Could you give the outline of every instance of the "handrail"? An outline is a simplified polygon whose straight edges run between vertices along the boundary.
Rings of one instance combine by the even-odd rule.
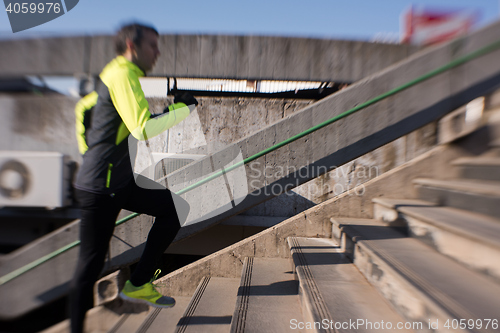
[[[500,40],[459,58],[443,66],[429,72],[415,79],[389,91],[338,115],[296,135],[249,157],[225,169],[219,171],[208,177],[177,192],[178,195],[185,193],[206,183],[234,169],[249,163],[269,153],[335,122],[367,107],[420,83],[460,65],[489,53],[500,48]],[[67,245],[66,246],[9,273],[0,278],[0,286],[16,278],[34,268],[50,260],[72,248],[80,244],[79,240]],[[134,213],[116,222],[116,226],[124,223],[140,215],[139,213]]]

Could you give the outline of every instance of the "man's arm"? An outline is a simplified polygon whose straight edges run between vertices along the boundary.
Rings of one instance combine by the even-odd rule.
[[[149,105],[145,97],[139,81],[137,75],[131,75],[125,71],[121,71],[113,75],[112,79],[105,83],[108,87],[112,101],[130,133],[138,140],[145,140],[153,137],[176,125],[186,118],[190,113],[190,108],[183,103],[177,103],[173,105],[171,111],[160,116],[153,118],[149,110]]]
[[[77,103],[75,108],[76,122],[76,134],[79,150],[82,155],[88,150],[85,133],[90,124],[86,124],[90,119],[90,115],[87,114],[97,102],[98,94],[94,91],[84,97]]]

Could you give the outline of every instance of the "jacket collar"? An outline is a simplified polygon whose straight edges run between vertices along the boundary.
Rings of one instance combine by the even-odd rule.
[[[134,71],[140,77],[145,75],[144,71],[141,70],[137,65],[132,62],[128,60],[123,56],[120,55],[115,58],[116,63],[121,66],[125,66]]]

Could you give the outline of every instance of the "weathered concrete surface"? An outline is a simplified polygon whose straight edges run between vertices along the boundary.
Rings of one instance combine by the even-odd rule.
[[[100,333],[108,332],[120,319],[123,312],[116,311],[115,309],[111,309],[105,306],[101,306],[90,309],[87,313],[85,320],[85,332]],[[71,333],[70,323],[69,319],[42,331],[42,333]],[[123,307],[124,312],[133,315],[138,315],[136,309],[126,308]],[[147,315],[149,310],[147,308],[140,312],[141,317],[145,318]]]
[[[372,199],[383,196],[388,196],[402,198],[413,198],[415,193],[410,180],[420,175],[427,175],[436,177],[451,176],[448,163],[460,156],[469,156],[468,152],[460,147],[450,146],[439,146],[411,161],[395,168],[380,176],[354,188],[340,195],[333,197],[309,209],[294,216],[279,224],[195,262],[167,275],[159,280],[159,284],[163,293],[168,294],[191,295],[202,276],[236,277],[240,276],[244,257],[287,258],[291,257],[286,239],[293,236],[308,237],[331,237],[331,225],[328,218],[335,216],[373,218],[373,208]]]
[[[488,55],[459,67],[389,98],[358,113],[299,140],[275,152],[260,158],[252,165],[247,167],[248,180],[257,180],[249,185],[251,194],[241,204],[221,215],[190,227],[183,228],[179,234],[177,240],[190,236],[224,219],[239,213],[271,198],[274,193],[269,190],[276,186],[283,188],[289,185],[296,186],[318,176],[318,168],[328,169],[345,163],[433,121],[499,84],[500,64],[497,60],[500,52],[496,51]],[[356,105],[449,62],[457,56],[468,52],[497,40],[500,28],[500,22],[458,42],[453,42],[425,51],[360,82],[344,90],[287,117],[237,142],[238,146],[246,157],[334,116]],[[250,253],[265,253],[277,240],[276,235],[271,235],[268,240],[258,247],[249,246]],[[271,172],[277,166],[282,166],[291,170],[298,170],[307,165],[306,174],[293,173],[286,175],[276,175]],[[134,256],[117,255],[110,266],[130,264]],[[40,275],[51,280],[53,271],[41,267]],[[193,170],[188,167],[178,172],[177,176],[188,170],[198,171],[198,163],[194,163]],[[124,250],[136,251],[139,247],[131,249],[130,244],[122,243]],[[194,274],[185,278],[192,286]],[[136,222],[128,224],[137,234]],[[142,222],[149,217],[141,216],[138,220]],[[340,208],[349,211],[349,204]],[[24,286],[28,285],[27,281],[20,279]],[[224,269],[216,265],[214,271]],[[359,213],[359,205],[354,208]],[[320,213],[332,213],[328,210]],[[30,278],[29,273],[23,278]],[[118,233],[119,238],[125,237]],[[297,227],[290,225],[293,230]],[[323,214],[323,221],[327,220]]]
[[[42,96],[38,96],[31,94],[0,94],[0,116],[2,120],[0,124],[0,150],[41,151],[56,151],[70,156],[72,160],[77,161],[81,160],[75,135],[75,116],[74,107],[78,99],[56,94],[49,94]]]
[[[79,247],[77,246],[59,255],[54,259],[50,260],[13,280],[0,286],[0,293],[2,297],[0,304],[0,319],[13,318],[36,308],[46,303],[68,294],[69,283],[76,269]],[[16,270],[79,239],[79,221],[75,221],[47,235],[32,243],[3,257],[0,267],[0,277]],[[152,217],[142,216],[139,223],[123,224],[117,227],[110,243],[109,258],[113,258],[113,262],[108,260],[103,271],[110,272],[117,268],[131,263],[128,258],[139,258],[143,250],[143,244],[152,225]],[[18,302],[21,292],[23,296],[30,295],[32,296],[23,298],[23,302]],[[122,211],[120,217],[128,215],[132,212]],[[119,263],[118,266],[111,267],[114,262]]]
[[[437,147],[419,157],[341,195],[333,198],[291,218],[280,224],[211,255],[166,276],[158,281],[164,294],[174,294],[181,293],[190,297],[202,276],[236,277],[240,274],[244,258],[248,256],[272,258],[288,258],[290,254],[286,247],[286,238],[293,236],[330,237],[329,220],[330,216],[344,216],[373,218],[372,199],[386,196],[402,198],[412,198],[415,194],[410,179],[423,175],[431,177],[453,177],[457,175],[455,170],[448,167],[449,163],[459,157],[479,153],[468,149],[471,145],[479,147],[487,147],[487,143],[481,135],[474,135],[461,141],[462,146],[454,144]]]
[[[10,77],[14,76],[37,75],[63,75],[72,76],[79,73],[87,73],[89,69],[88,57],[90,50],[90,37],[75,36],[68,38],[44,38],[13,40],[4,40],[0,41],[0,75]]]
[[[249,195],[236,207],[216,217],[218,221],[248,209],[288,190],[352,160],[436,120],[480,95],[487,93],[500,83],[500,64],[495,60],[500,54],[498,50],[474,60],[405,90],[344,119],[311,134],[254,161],[246,166]],[[426,50],[406,60],[324,99],[269,126],[252,135],[241,140],[236,144],[246,158],[268,147],[303,131],[359,104],[397,87],[441,66],[445,65],[460,56],[497,41],[495,33],[500,30],[500,22],[464,39]],[[182,238],[217,221],[209,219],[192,227],[183,228],[179,237]],[[199,173],[202,162],[187,167],[174,174],[182,179],[185,175]],[[285,169],[285,174],[272,172],[279,166]]]
[[[439,134],[438,141],[441,143],[445,143],[450,142],[463,135],[471,133],[483,125],[482,113],[479,112],[480,109],[472,110],[474,104],[478,107],[477,103],[484,105],[484,98],[479,98],[476,100],[466,105],[443,117],[439,125]]]
[[[79,246],[67,251],[15,279],[0,286],[0,294],[2,298],[0,305],[0,319],[13,318],[41,306],[46,303],[67,295],[70,281],[76,268]],[[144,248],[144,244],[153,222],[153,217],[143,215],[131,222],[123,224],[115,228],[108,253],[108,259],[103,270],[103,275],[112,272],[120,267],[128,266],[138,260]],[[79,221],[75,221],[3,257],[0,263],[0,277],[4,276],[79,239]],[[191,238],[176,242],[168,249],[168,253],[207,255],[255,234],[264,228],[256,227],[221,225],[205,231]],[[24,302],[17,302],[21,295],[32,295],[32,298],[23,298]],[[112,292],[115,285],[111,285],[108,289],[101,291],[105,294]],[[132,213],[124,210],[120,214],[119,219]],[[116,289],[114,294],[108,297],[116,296]]]
[[[196,116],[192,115],[169,131],[150,140],[150,149],[154,152],[180,153],[185,152],[206,154],[231,144],[312,104],[309,100],[229,98],[200,98]],[[290,217],[322,201],[325,194],[332,192],[339,194],[390,169],[407,161],[435,145],[436,126],[432,123],[414,132],[303,185],[282,196],[266,202],[242,214],[250,216]],[[20,95],[0,95],[0,111],[3,120],[0,124],[0,150],[58,151],[68,155],[75,161],[81,161],[74,133],[74,108],[77,98],[58,95],[49,95],[41,96],[22,94]],[[172,99],[156,98],[148,98],[152,113],[161,112]],[[141,149],[136,164],[140,170],[151,162],[146,149]],[[282,171],[279,165],[273,173]]]
[[[419,322],[424,323],[431,318],[436,322],[444,322],[452,318],[486,318],[494,314],[500,305],[500,286],[495,283],[440,254],[414,238],[408,238],[391,228],[385,227],[380,221],[358,219],[332,218],[333,228],[339,231],[341,227],[343,242],[348,245],[342,247],[373,287],[375,287],[408,322]],[[416,329],[420,332],[443,332],[447,330],[429,329],[424,324],[422,329]],[[495,329],[481,331],[495,332]]]
[[[197,153],[204,154],[216,152],[220,148],[233,144],[267,126],[287,117],[312,104],[313,101],[301,101],[281,99],[217,98],[200,98],[196,116],[192,115],[166,133],[150,140],[150,149],[154,152],[185,153]],[[290,217],[323,201],[325,196],[331,194],[338,195],[385,172],[410,160],[436,146],[437,124],[433,122],[417,130],[321,176],[293,189],[285,195],[274,198],[246,211],[241,215],[258,216]],[[153,98],[149,100],[152,112],[160,112],[171,100],[159,98]],[[136,161],[139,171],[151,163],[147,154],[148,150],[143,148]],[[284,173],[286,166],[278,165],[271,172],[275,174]],[[207,146],[200,147],[203,143]]]
[[[194,112],[180,123],[167,131],[149,140],[149,149],[140,141],[136,165],[139,171],[145,168],[150,164],[149,152],[200,154],[204,155],[215,152],[256,132],[260,129],[278,121],[291,114],[313,103],[311,100],[272,99],[256,98],[222,98],[203,97],[198,98],[199,104]],[[148,98],[151,113],[161,113],[165,106],[173,103],[173,98]]]
[[[253,236],[172,273],[161,279],[162,291],[166,294],[176,294],[180,292],[190,297],[195,287],[203,276],[209,276],[236,277],[240,274],[243,260],[246,256],[273,258],[289,258],[289,252],[286,248],[286,239],[290,236],[330,237],[330,231],[328,221],[331,216],[345,216],[371,218],[376,218],[372,209],[372,199],[382,197],[412,198],[416,195],[410,180],[421,176],[440,178],[455,177],[459,174],[459,169],[449,168],[450,162],[459,157],[481,154],[488,146],[489,139],[494,141],[497,137],[485,135],[486,129],[482,129],[467,137],[462,138],[458,144],[453,143],[446,146],[439,146],[409,162],[404,164],[341,195],[331,199],[257,235]]]
[[[361,79],[405,58],[418,50],[414,46],[338,40],[280,37],[209,35],[161,35],[160,40],[160,49],[161,55],[151,75],[161,76],[248,79],[262,79],[353,82]],[[38,75],[97,75],[114,56],[113,36],[78,36],[74,37],[0,41],[0,75],[5,76]]]
[[[449,168],[445,167],[451,161],[460,156],[468,156],[470,152],[454,145],[437,147],[412,161],[396,168],[375,179],[328,200],[260,233],[221,250],[169,274],[157,281],[160,287],[161,292],[168,295],[178,295],[191,296],[203,276],[234,277],[240,276],[244,258],[248,256],[260,258],[289,258],[290,254],[286,241],[288,237],[296,236],[305,237],[331,237],[331,224],[328,219],[332,216],[344,216],[373,218],[372,199],[378,197],[389,196],[403,198],[412,198],[415,194],[409,181],[415,176],[424,175],[439,177],[451,176]],[[88,317],[97,323],[99,318],[90,312]],[[95,313],[102,309],[107,312],[102,306],[94,309]]]
[[[292,191],[310,202],[317,204],[322,202],[329,198],[339,195],[352,189],[401,165],[434,148],[436,144],[437,130],[436,122],[432,122],[413,132],[372,151],[360,157],[299,186]],[[253,213],[259,207],[265,205],[267,202],[249,210],[247,212]],[[268,202],[271,203],[276,199],[273,199]],[[362,192],[362,187],[358,189]]]

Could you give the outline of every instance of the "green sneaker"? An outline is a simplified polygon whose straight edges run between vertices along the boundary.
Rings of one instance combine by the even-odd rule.
[[[150,306],[164,308],[174,307],[175,303],[175,299],[171,297],[164,296],[158,292],[152,282],[155,280],[161,271],[157,270],[153,278],[150,282],[138,287],[134,286],[129,280],[127,280],[123,289],[120,293],[120,297],[125,300],[130,301],[136,303],[141,303],[146,304]]]

